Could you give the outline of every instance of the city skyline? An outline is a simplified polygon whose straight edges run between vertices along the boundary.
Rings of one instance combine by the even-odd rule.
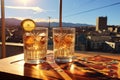
[[[118,0],[101,0],[103,1],[97,0],[83,0],[85,1],[77,0],[63,0],[63,22],[78,23],[82,23],[95,25],[96,23],[96,18],[100,16],[107,16],[108,18],[108,22],[107,20],[108,25],[120,25],[120,15],[119,17],[120,11],[119,12],[120,5],[120,1]],[[33,19],[37,21],[43,22],[47,22],[49,21],[49,17],[51,17],[50,20],[52,22],[59,22],[59,0],[5,0],[5,17],[8,18],[13,18],[22,19],[29,18]]]

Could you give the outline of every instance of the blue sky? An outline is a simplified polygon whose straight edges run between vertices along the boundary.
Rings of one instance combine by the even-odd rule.
[[[63,0],[63,14],[62,12],[63,17],[62,21],[64,22],[81,23],[93,24],[94,26],[96,23],[96,18],[100,16],[107,16],[108,18],[108,25],[120,25],[120,4],[120,0]],[[30,18],[35,20],[38,21],[49,21],[48,17],[51,17],[51,22],[57,21],[58,23],[59,19],[59,0],[5,0],[5,17],[10,18],[12,17],[20,19]],[[105,7],[103,6],[107,6],[115,3],[119,3],[119,4],[110,6],[109,7]],[[101,8],[99,9],[95,9],[97,8]],[[104,7],[102,9],[101,7]],[[87,11],[89,12],[86,12]]]

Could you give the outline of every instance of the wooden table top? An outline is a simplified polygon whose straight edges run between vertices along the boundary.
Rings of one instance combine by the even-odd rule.
[[[45,62],[41,64],[36,65],[26,64],[24,62],[24,54],[21,54],[9,57],[2,59],[0,59],[0,80],[4,78],[6,80],[17,80],[15,79],[20,80],[26,79],[30,80],[32,79],[36,80],[38,79],[51,80],[64,80],[62,79],[67,80],[106,80],[111,79],[116,80],[120,80],[120,73],[115,76],[116,77],[112,76],[112,77],[107,74],[108,73],[104,74],[103,75],[102,71],[100,71],[96,69],[92,68],[94,67],[89,67],[87,63],[82,62],[83,59],[87,59],[84,57],[90,57],[90,56],[90,55],[78,53],[75,53],[75,57],[76,55],[74,62],[71,63],[61,64],[54,63],[53,59],[49,60],[46,60],[49,62]],[[106,56],[112,58],[114,60],[118,58],[114,56],[113,56]],[[52,51],[47,51],[50,53],[52,53]],[[50,59],[48,58],[52,56],[50,56],[49,55],[47,59]],[[91,56],[95,56],[95,55],[96,54],[92,55]],[[117,65],[119,68],[120,66],[119,64],[119,66]],[[104,56],[106,57],[105,54]]]

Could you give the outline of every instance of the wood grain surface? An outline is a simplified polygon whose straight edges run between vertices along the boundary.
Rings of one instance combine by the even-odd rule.
[[[33,79],[33,80],[37,79],[52,80],[120,80],[119,77],[113,77],[103,74],[100,72],[96,70],[91,68],[88,66],[83,64],[79,61],[77,60],[84,59],[86,57],[90,57],[98,55],[98,54],[104,56],[104,57],[108,57],[112,59],[116,59],[118,60],[120,56],[110,55],[106,54],[102,54],[98,53],[99,54],[92,52],[94,53],[86,52],[79,52],[75,53],[74,61],[72,63],[60,64],[54,62],[53,56],[50,56],[49,54],[48,58],[49,59],[49,57],[53,57],[46,61],[46,62],[36,65],[28,64],[24,63],[24,54],[20,54],[15,56],[8,57],[3,59],[0,59],[0,77],[1,75],[0,79],[7,80],[8,78],[8,80],[12,78],[12,80],[17,80],[15,79],[22,80],[29,80]],[[52,54],[53,52],[48,50],[48,54],[50,53]]]

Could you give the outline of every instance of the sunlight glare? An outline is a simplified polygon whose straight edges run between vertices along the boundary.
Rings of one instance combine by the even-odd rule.
[[[31,0],[20,0],[22,4],[23,2],[24,6],[27,6],[28,2],[29,1]]]

